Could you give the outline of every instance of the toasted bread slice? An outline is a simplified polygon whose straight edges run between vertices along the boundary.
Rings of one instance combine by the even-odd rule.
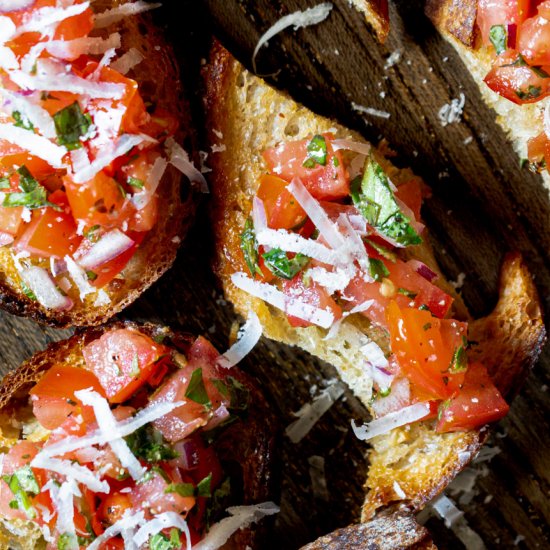
[[[384,42],[389,32],[390,28],[388,5],[387,0],[350,0],[350,3],[359,11],[365,14],[366,20],[373,28],[378,38],[382,42]]]
[[[17,369],[5,376],[0,385],[0,452],[6,452],[25,434],[26,438],[37,441],[48,434],[33,418],[29,400],[29,391],[52,366],[64,365],[84,368],[83,347],[109,330],[125,328],[134,329],[156,340],[161,338],[164,344],[180,353],[185,353],[194,339],[191,335],[172,331],[167,327],[149,323],[139,324],[127,321],[112,323],[99,327],[79,331],[69,339],[51,344],[47,349],[36,354]],[[220,459],[235,478],[241,480],[242,484],[236,492],[240,502],[232,502],[227,505],[260,503],[270,498],[273,490],[272,472],[274,456],[276,421],[255,382],[247,375],[235,367],[230,374],[250,392],[246,419],[240,419],[225,428],[213,444]],[[17,520],[6,521],[0,518],[0,550],[34,550],[47,547],[41,532],[33,522]],[[261,548],[262,526],[251,529],[244,529],[235,533],[227,544],[232,548]]]
[[[496,120],[507,134],[521,160],[527,158],[527,142],[532,138],[540,134],[543,130],[544,111],[550,103],[550,97],[534,103],[517,105],[506,99],[490,89],[484,82],[485,77],[492,67],[492,59],[487,50],[479,47],[479,41],[475,26],[478,0],[426,0],[426,13],[440,33],[455,48],[474,80],[478,85],[482,96],[487,105],[495,110],[497,115]],[[550,174],[545,170],[541,174],[546,187],[550,190]]]
[[[38,321],[59,327],[99,325],[131,303],[172,265],[180,243],[191,223],[198,198],[182,181],[182,174],[169,164],[158,190],[160,216],[154,228],[148,234],[122,273],[122,278],[116,278],[104,288],[109,300],[100,300],[97,305],[98,292],[90,294],[80,301],[78,289],[73,285],[67,292],[75,305],[68,311],[57,311],[48,309],[26,295],[22,290],[21,279],[9,247],[0,247],[0,306],[13,314],[30,317]],[[180,122],[181,129],[175,137],[179,143],[192,141],[190,113],[183,97],[183,91],[178,68],[171,47],[167,44],[162,31],[154,26],[148,13],[128,17],[102,31],[107,33],[116,32],[121,33],[123,50],[136,49],[143,55],[143,60],[127,74],[140,84],[140,90],[146,103],[156,105],[174,114]],[[98,14],[125,1],[98,0],[91,5]]]
[[[339,138],[361,139],[358,135],[330,120],[318,116],[248,72],[219,45],[214,45],[210,64],[206,71],[206,97],[211,143],[218,152],[212,155],[213,196],[212,209],[216,249],[215,268],[228,298],[244,317],[251,310],[257,313],[264,328],[264,334],[274,340],[301,347],[313,355],[334,365],[343,379],[368,408],[372,392],[372,382],[362,370],[360,343],[364,334],[373,339],[386,353],[388,349],[387,335],[360,315],[349,316],[343,324],[337,337],[326,339],[327,332],[317,327],[292,328],[284,314],[236,288],[229,279],[233,273],[247,270],[239,246],[240,238],[260,176],[265,170],[261,154],[265,149],[285,140],[306,138],[311,135],[331,131]],[[373,517],[377,509],[395,501],[407,502],[412,509],[417,509],[441,490],[473,457],[485,438],[485,430],[459,433],[436,434],[432,423],[424,422],[398,429],[374,439],[370,459],[371,465],[367,485],[368,493],[363,512],[363,521]],[[498,350],[502,357],[514,357],[509,370],[522,370],[533,364],[539,352],[544,333],[538,297],[527,270],[518,257],[507,262],[503,271],[502,298],[494,315],[473,325],[480,336],[479,354],[486,358]],[[396,184],[412,177],[410,171],[393,168],[379,150],[378,159]],[[433,255],[427,244],[414,247],[411,254],[434,267]],[[513,303],[519,306],[509,322],[499,316],[508,316]],[[464,316],[463,307],[458,299],[454,316]],[[489,339],[495,322],[502,330]]]

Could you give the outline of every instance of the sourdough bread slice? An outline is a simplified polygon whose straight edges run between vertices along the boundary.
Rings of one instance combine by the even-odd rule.
[[[159,218],[155,226],[148,234],[122,273],[122,277],[114,279],[104,289],[108,299],[96,292],[81,298],[75,284],[66,292],[75,304],[69,311],[57,311],[48,309],[26,295],[22,288],[21,281],[10,247],[0,247],[0,306],[13,314],[30,317],[41,322],[60,327],[99,325],[134,301],[172,265],[181,241],[192,221],[198,197],[192,192],[190,186],[183,183],[181,172],[169,165],[158,188],[159,204]],[[120,32],[123,52],[134,48],[142,54],[143,60],[128,73],[128,77],[136,80],[140,86],[140,91],[146,103],[157,106],[175,115],[180,122],[181,129],[175,137],[178,143],[193,142],[192,127],[189,109],[183,97],[183,89],[173,51],[166,41],[161,30],[153,24],[148,13],[135,16],[128,16],[100,32],[107,33]],[[92,5],[95,12],[99,13],[121,4],[125,4],[125,0],[98,0]]]
[[[232,274],[246,270],[244,258],[240,249],[240,236],[251,208],[251,201],[257,189],[260,175],[266,171],[261,152],[285,140],[302,139],[315,134],[331,131],[339,138],[362,139],[359,135],[328,119],[318,116],[248,72],[220,44],[214,44],[210,63],[205,70],[209,139],[215,153],[211,156],[212,178],[212,212],[216,250],[214,268],[221,281],[226,295],[242,316],[253,310],[260,319],[266,336],[289,345],[294,345],[335,366],[342,378],[368,408],[372,394],[372,381],[363,368],[364,358],[359,348],[365,341],[374,340],[386,353],[389,349],[387,335],[360,315],[351,315],[342,324],[338,336],[327,339],[327,331],[317,327],[293,328],[287,321],[285,314],[235,287],[230,280]],[[473,457],[485,438],[485,430],[459,433],[436,434],[432,423],[424,422],[398,429],[375,439],[370,454],[370,470],[366,487],[368,492],[363,513],[364,522],[373,517],[377,509],[395,501],[405,503],[412,509],[417,509],[440,491]],[[487,352],[477,352],[490,358],[492,353],[499,349],[505,358],[509,354],[515,358],[509,369],[528,369],[538,355],[545,334],[537,295],[526,268],[518,257],[508,260],[503,273],[503,301],[494,316],[474,324],[486,337],[479,346]],[[377,158],[396,185],[412,177],[411,171],[395,169],[383,156],[384,151],[378,150]],[[431,250],[427,244],[412,247],[411,254],[436,269]],[[499,317],[502,312],[514,307],[518,308],[509,322]],[[456,300],[455,318],[467,316],[461,302]],[[488,328],[493,322],[502,327],[500,333]],[[440,276],[444,290],[450,289]],[[530,341],[528,346],[523,346],[523,339]]]
[[[486,104],[496,112],[496,120],[505,131],[520,159],[527,159],[527,142],[541,133],[544,129],[544,113],[550,104],[550,97],[537,102],[518,106],[490,89],[484,82],[485,77],[492,67],[493,60],[488,49],[480,47],[475,25],[478,0],[427,0],[425,9],[426,13],[443,37],[455,48],[477,85]],[[545,169],[541,174],[544,183],[550,194],[550,175]]]

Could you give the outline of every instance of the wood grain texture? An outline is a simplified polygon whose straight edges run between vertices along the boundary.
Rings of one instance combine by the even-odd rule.
[[[524,253],[548,308],[550,297],[550,208],[548,194],[537,176],[518,168],[518,160],[451,47],[442,40],[425,17],[421,0],[401,0],[391,5],[392,29],[384,47],[377,43],[363,18],[344,0],[337,0],[329,18],[319,26],[280,34],[261,50],[257,60],[260,73],[280,72],[275,82],[314,110],[340,120],[376,142],[384,135],[398,153],[398,164],[409,165],[431,185],[434,196],[425,203],[424,214],[432,234],[439,261],[448,277],[454,281],[461,272],[466,274],[462,295],[475,315],[487,313],[495,303],[499,266],[505,251],[517,249]],[[550,355],[547,351],[514,403],[510,415],[500,425],[491,445],[501,448],[486,470],[481,462],[475,494],[470,503],[459,503],[469,523],[489,548],[543,548],[550,544],[550,468],[549,415]],[[319,536],[358,519],[363,494],[361,485],[367,468],[364,445],[349,432],[350,418],[363,419],[367,413],[348,392],[322,419],[309,436],[296,446],[280,434],[281,512],[266,548],[295,549]],[[194,107],[197,126],[201,125],[199,70],[202,58],[206,58],[212,29],[235,55],[250,68],[251,55],[258,38],[279,16],[316,4],[313,0],[187,0],[167,2],[157,15],[159,22],[167,21],[167,32],[176,47]],[[210,337],[223,350],[234,318],[231,308],[223,303],[210,269],[210,233],[204,208],[173,269],[125,313],[131,318],[161,322]],[[269,402],[285,426],[294,419],[292,414],[335,374],[332,368],[316,363],[302,353],[263,341],[243,365],[262,382]],[[61,333],[4,314],[0,316],[0,364],[4,373]],[[329,502],[313,495],[307,459],[314,454],[325,457]],[[437,110],[463,92],[467,98],[462,123],[441,127]],[[427,523],[439,548],[460,549],[465,547],[439,520],[431,519]],[[390,112],[389,120],[365,115],[353,109],[352,102]],[[401,61],[384,71],[388,56],[399,49]]]

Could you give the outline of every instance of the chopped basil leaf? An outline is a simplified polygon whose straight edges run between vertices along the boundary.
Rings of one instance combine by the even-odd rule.
[[[129,177],[128,180],[128,185],[135,188],[140,190],[144,188],[144,182],[141,180],[137,178],[133,177]]]
[[[91,116],[83,114],[78,102],[76,102],[60,110],[53,116],[59,145],[65,145],[69,151],[83,147],[80,138],[86,134],[91,124]]]
[[[518,56],[515,61],[509,64],[502,65],[502,67],[517,67],[526,66],[528,65],[524,57],[520,54],[518,54]]]
[[[262,255],[266,266],[275,276],[289,280],[294,278],[307,264],[310,260],[309,257],[299,253],[295,255],[292,259],[288,258],[287,253],[279,248],[273,248],[273,249]]]
[[[12,509],[18,509],[19,507],[17,500],[11,500],[9,503],[9,507]]]
[[[427,311],[431,313],[431,311],[429,307],[425,304],[421,304],[418,309],[422,311]]]
[[[381,245],[374,241],[369,239],[365,239],[368,245],[375,249],[380,255],[396,264],[397,261],[397,256],[394,252],[382,245]]]
[[[251,218],[248,218],[245,224],[245,227],[241,235],[241,242],[240,246],[243,253],[245,261],[250,272],[253,275],[257,274],[261,276],[262,274],[258,264],[259,258],[258,246],[254,229],[253,223]]]
[[[26,296],[30,299],[37,302],[37,298],[35,294],[25,282],[21,280],[20,285],[21,289]]]
[[[508,36],[506,27],[503,25],[493,25],[490,30],[489,34],[489,38],[494,47],[498,56],[507,49],[507,44]]]
[[[250,390],[243,384],[232,376],[228,376],[225,383],[229,383],[230,402],[229,407],[230,411],[242,412],[247,410],[250,400]]]
[[[210,498],[211,496],[211,487],[212,473],[211,473],[199,482],[197,486],[197,496],[201,497]]]
[[[400,294],[404,295],[409,298],[412,299],[416,298],[417,294],[417,293],[414,292],[404,288],[398,288],[397,292]]]
[[[171,483],[165,488],[164,493],[168,494],[169,493],[175,493],[183,497],[193,497],[195,494],[195,486],[191,483]]]
[[[529,85],[527,91],[526,91],[520,89],[515,91],[516,95],[522,100],[526,100],[535,99],[540,96],[542,92],[542,88],[537,86]]]
[[[10,180],[8,177],[0,177],[0,189],[8,189],[11,187]]]
[[[422,327],[424,331],[429,330],[431,327],[432,329],[432,323],[429,322],[427,323]]]
[[[154,535],[149,539],[148,548],[151,550],[179,550],[181,546],[179,531],[176,529],[172,529],[170,532],[170,539],[164,533],[158,533]]]
[[[391,387],[389,387],[384,390],[379,390],[378,393],[379,397],[386,397],[390,395],[391,393]]]
[[[8,484],[9,488],[15,497],[18,509],[23,510],[29,519],[36,517],[36,513],[31,504],[29,495],[37,495],[40,491],[37,480],[29,465],[26,465],[16,471],[11,475],[3,475],[2,479]]]
[[[449,399],[442,402],[441,403],[438,408],[438,412],[437,419],[440,420],[441,420],[442,417],[445,410],[450,406],[451,402],[451,400]]]
[[[207,406],[211,405],[210,399],[206,390],[203,379],[202,374],[202,368],[198,368],[193,371],[187,388],[185,393],[185,397],[197,403]]]
[[[371,276],[375,281],[379,282],[384,278],[389,276],[389,271],[385,265],[382,260],[378,259],[371,258],[369,261],[369,272]]]
[[[542,67],[538,66],[531,66],[530,68],[538,77],[543,78],[550,78],[550,76]]]
[[[448,369],[449,372],[454,374],[464,372],[468,369],[468,360],[466,352],[465,347],[461,345],[455,351],[452,358],[451,363]]]
[[[179,455],[175,450],[166,443],[161,433],[150,424],[147,424],[126,437],[125,440],[132,453],[137,457],[143,459],[147,462],[154,463],[165,460],[170,460],[178,457]]]
[[[97,242],[99,239],[98,231],[101,229],[99,225],[95,225],[90,228],[84,231],[84,237],[88,240],[93,243]]]
[[[14,125],[18,127],[31,131],[35,130],[33,125],[28,118],[22,116],[22,114],[18,111],[14,111],[12,114],[13,119],[16,121]]]
[[[405,246],[420,244],[422,240],[411,224],[409,218],[404,215],[397,204],[394,194],[390,188],[389,181],[381,166],[371,157],[366,164],[365,172],[359,186],[358,177],[352,182],[351,195],[354,203],[370,225],[386,236]]]
[[[211,381],[212,383],[221,394],[225,397],[229,397],[230,392],[228,387],[224,382],[223,380],[217,379],[212,379]]]
[[[17,207],[22,206],[31,209],[35,209],[49,206],[57,210],[61,210],[60,206],[47,201],[47,191],[32,175],[27,168],[23,165],[16,171],[19,175],[19,186],[22,192],[7,193],[3,201],[2,206],[7,207]]]
[[[93,281],[97,279],[98,275],[94,272],[90,270],[88,270],[87,272],[86,270],[86,275],[88,279],[88,280]]]
[[[315,135],[307,145],[307,155],[306,159],[303,163],[303,166],[309,169],[315,168],[318,165],[325,166],[327,161],[327,144],[324,136],[320,135]]]

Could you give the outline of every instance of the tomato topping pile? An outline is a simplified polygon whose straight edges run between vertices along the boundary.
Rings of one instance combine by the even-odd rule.
[[[506,413],[507,405],[488,377],[479,375],[480,367],[470,367],[468,357],[468,324],[449,317],[454,299],[436,283],[438,275],[420,261],[408,259],[411,255],[406,249],[422,243],[420,211],[424,190],[419,179],[410,178],[393,183],[374,154],[362,146],[327,133],[296,141],[285,142],[265,151],[266,173],[260,176],[250,215],[241,234],[242,265],[248,269],[231,277],[235,285],[283,311],[290,325],[298,330],[316,325],[329,331],[327,338],[336,337],[340,325],[350,314],[362,315],[388,335],[390,351],[386,355],[374,341],[365,346],[365,372],[372,372],[375,394],[374,412],[383,411],[381,416],[419,402],[429,403],[431,412],[440,409],[441,417],[436,429],[443,431],[469,429],[501,417]],[[462,407],[465,398],[475,398],[476,407]]]
[[[81,0],[60,3],[55,0],[35,0],[22,9],[4,12],[3,56],[5,60],[0,71],[0,86],[3,90],[0,106],[0,246],[13,248],[23,293],[50,309],[67,309],[76,300],[97,299],[96,291],[109,285],[115,278],[124,279],[123,271],[148,233],[155,227],[159,215],[157,188],[166,166],[164,144],[178,131],[178,121],[174,115],[144,101],[137,81],[112,67],[108,41],[116,37],[105,38],[105,51],[96,37],[87,39],[94,26],[94,15],[88,4]],[[30,268],[43,270],[41,279],[25,277],[25,272]],[[45,284],[55,299],[44,302]]]
[[[486,84],[495,92],[518,105],[538,102],[550,95],[550,0],[478,0],[477,23],[480,29],[483,44],[496,53],[492,68],[485,78]],[[534,169],[541,170],[548,167],[550,160],[550,140],[544,131],[528,141],[528,159]]]
[[[124,548],[123,526],[130,516],[138,521],[135,531],[159,517],[162,528],[150,531],[146,539],[149,548],[185,548],[187,534],[180,524],[185,520],[192,545],[201,540],[207,528],[224,510],[231,488],[232,479],[217,454],[215,441],[224,427],[235,422],[248,406],[249,390],[235,378],[230,370],[217,366],[218,351],[202,336],[176,350],[133,328],[112,329],[86,344],[78,367],[65,363],[52,366],[29,392],[34,415],[42,428],[51,431],[36,442],[21,440],[3,455],[3,474],[0,480],[0,514],[6,519],[32,520],[38,524],[55,548],[83,548],[101,536],[101,548]],[[144,415],[149,415],[150,421],[140,423],[113,440],[104,440]],[[72,508],[72,518],[65,517]],[[72,503],[67,509],[67,497]]]

